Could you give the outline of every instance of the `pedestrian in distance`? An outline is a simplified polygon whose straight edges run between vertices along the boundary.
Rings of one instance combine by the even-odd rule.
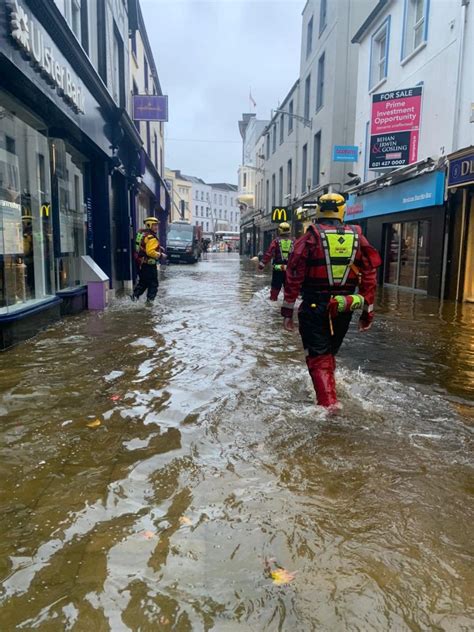
[[[262,271],[270,260],[272,260],[273,271],[272,275],[270,297],[270,301],[277,301],[281,288],[285,285],[286,271],[288,260],[293,249],[294,241],[291,237],[291,229],[289,223],[283,221],[278,227],[278,237],[272,240],[267,250],[259,262],[258,268]]]
[[[135,302],[147,290],[146,304],[152,304],[157,294],[159,282],[158,279],[158,264],[164,261],[166,257],[163,252],[157,235],[159,223],[158,219],[154,217],[148,217],[144,220],[145,230],[137,233],[135,241],[135,258],[138,268],[138,281],[135,286],[131,298]]]
[[[316,205],[316,220],[296,242],[288,263],[283,306],[280,312],[284,318],[284,328],[289,331],[294,329],[293,319],[294,303],[301,292],[302,300],[298,313],[299,329],[306,357],[306,362],[316,394],[318,404],[327,408],[334,408],[338,406],[335,381],[335,357],[347,332],[354,311],[360,310],[359,331],[364,333],[370,329],[374,316],[374,302],[377,278],[377,267],[381,265],[379,253],[366,239],[359,226],[344,224],[346,200],[342,194],[328,193],[320,197]]]

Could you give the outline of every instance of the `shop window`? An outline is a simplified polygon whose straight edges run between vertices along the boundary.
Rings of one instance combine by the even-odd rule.
[[[17,103],[0,93],[0,300],[0,313],[28,306],[54,294],[52,239],[51,183],[48,158],[49,154],[45,126],[22,109]]]
[[[60,139],[51,140],[51,150],[54,168],[53,177],[54,196],[57,200],[57,208],[59,216],[59,239],[56,239],[56,266],[57,286],[60,290],[73,287],[81,284],[80,271],[80,256],[86,254],[84,211],[84,165],[85,159]]]
[[[387,224],[385,228],[385,241],[386,245],[384,277],[385,283],[414,289],[426,292],[428,288],[428,282],[430,259],[430,224],[429,220]]]

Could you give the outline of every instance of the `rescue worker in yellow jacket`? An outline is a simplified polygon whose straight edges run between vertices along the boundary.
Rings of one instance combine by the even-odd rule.
[[[158,290],[158,272],[157,267],[160,261],[164,256],[162,252],[157,234],[159,224],[159,220],[154,217],[148,217],[144,220],[145,230],[137,233],[135,244],[135,257],[139,269],[138,274],[138,281],[131,296],[131,300],[137,300],[147,290],[147,304],[153,303]]]

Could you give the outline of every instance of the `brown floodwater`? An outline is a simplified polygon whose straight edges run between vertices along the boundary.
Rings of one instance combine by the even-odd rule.
[[[423,296],[392,290],[380,291],[376,326],[364,336],[353,325],[338,358],[337,384],[343,410],[331,418],[315,406],[298,335],[282,331],[278,306],[267,301],[269,277],[236,255],[212,254],[195,266],[170,266],[163,275],[156,306],[150,308],[118,297],[105,313],[85,313],[69,318],[0,356],[0,629],[85,632],[158,631],[331,631],[466,631],[474,629],[473,499],[474,357],[474,305],[441,304]],[[286,583],[276,581],[283,568],[288,572]]]

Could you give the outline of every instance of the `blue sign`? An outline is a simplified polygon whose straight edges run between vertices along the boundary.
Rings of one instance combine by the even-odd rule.
[[[346,218],[349,222],[351,218],[355,220],[412,210],[433,206],[442,205],[444,201],[444,191],[445,175],[443,171],[437,171],[422,176],[363,195],[350,194],[347,204]]]
[[[453,187],[474,182],[474,154],[470,154],[450,161],[449,162],[448,187]]]
[[[147,121],[159,121],[164,122],[168,121],[168,96],[148,95],[133,95],[133,119],[136,121],[140,120]]]
[[[333,161],[338,162],[358,162],[358,146],[344,146],[334,145],[333,148]]]

